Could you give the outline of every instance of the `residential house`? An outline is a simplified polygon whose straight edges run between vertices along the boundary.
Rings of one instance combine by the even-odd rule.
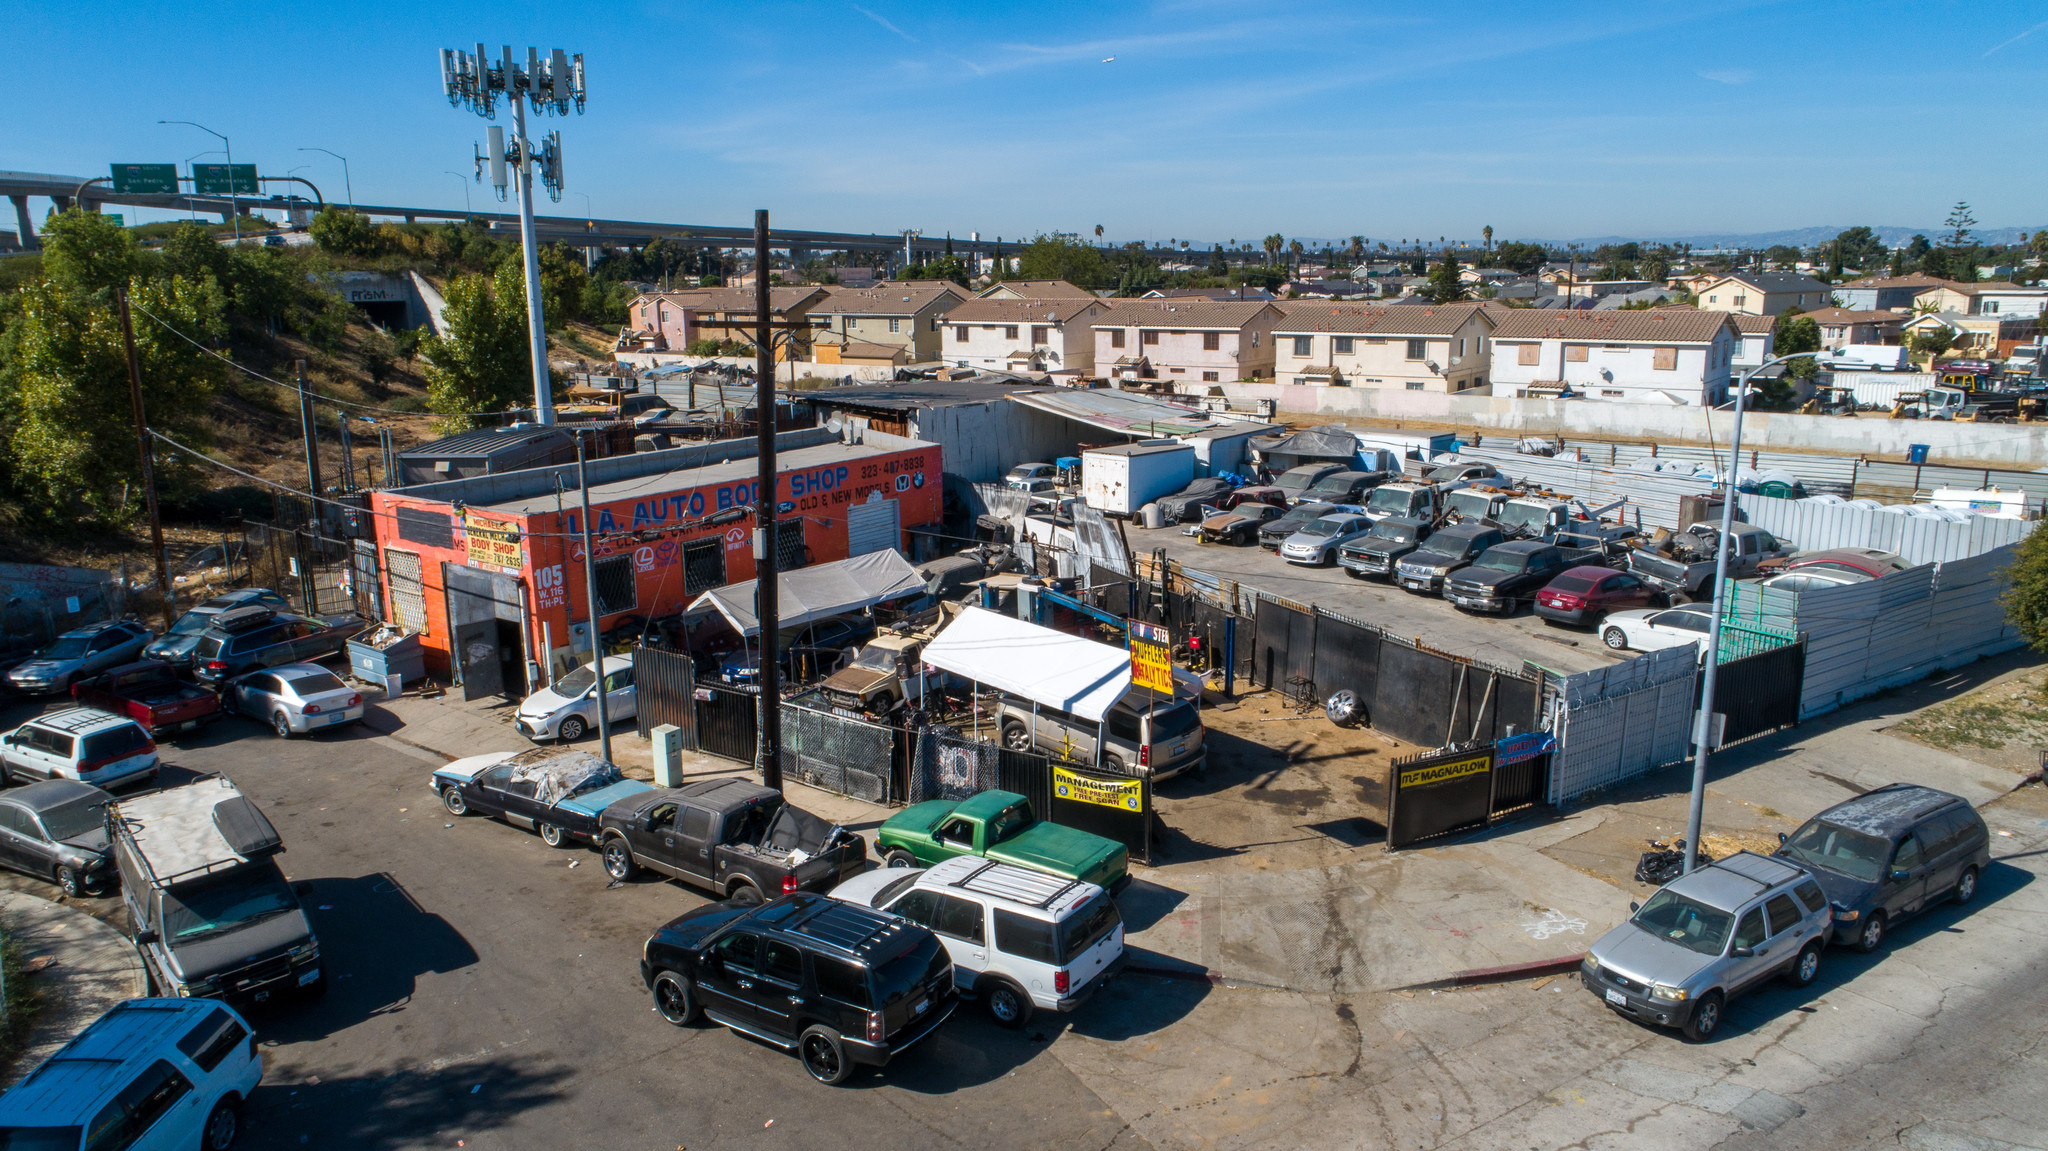
[[[1919,273],[1898,276],[1882,275],[1868,276],[1835,285],[1831,292],[1833,305],[1851,311],[1907,311],[1913,307],[1915,296],[1929,288],[1944,286],[1949,281]]]
[[[1695,293],[1701,310],[1766,315],[1776,315],[1790,308],[1810,309],[1827,306],[1831,299],[1829,286],[1808,276],[1783,272],[1744,272],[1727,275],[1709,283]]]
[[[1902,324],[1909,318],[1906,312],[1890,310],[1862,310],[1834,307],[1815,310],[1799,318],[1812,320],[1818,325],[1823,348],[1833,349],[1851,345],[1899,345]]]
[[[1489,381],[1489,341],[1499,313],[1478,301],[1410,306],[1369,306],[1354,304],[1298,303],[1282,304],[1283,317],[1273,329],[1274,378],[1281,383],[1385,388],[1453,394],[1484,389]]]
[[[995,282],[978,294],[980,298],[1009,299],[1098,299],[1094,292],[1064,280],[1053,279],[1049,280],[1008,280]]]
[[[1995,314],[1971,314],[1953,311],[1919,314],[1905,319],[1900,328],[1900,342],[1909,344],[1913,336],[1925,332],[1947,330],[1951,337],[1950,353],[1976,358],[2006,358],[2014,348],[2033,339],[2037,330],[2038,320],[2035,316]]]
[[[885,281],[869,289],[835,288],[808,313],[814,325],[812,336],[815,345],[864,343],[902,347],[910,364],[939,360],[942,347],[941,321],[949,311],[967,298],[966,291],[947,281]]]
[[[1109,309],[1107,303],[1092,296],[1034,299],[982,297],[958,303],[946,314],[942,357],[955,366],[1024,374],[1049,373],[1079,378],[1093,376],[1095,339],[1091,323]]]
[[[1661,286],[1656,286],[1605,295],[1595,300],[1592,306],[1593,310],[1609,310],[1633,305],[1638,307],[1665,304],[1677,298],[1680,293],[1677,289]]]
[[[1736,346],[1736,329],[1726,313],[1685,308],[1637,310],[1573,311],[1511,310],[1500,316],[1492,334],[1491,365],[1494,395],[1573,396],[1586,399],[1713,406],[1725,400]]]
[[[753,331],[732,325],[755,321],[756,292],[753,288],[685,289],[643,292],[628,305],[629,328],[621,334],[620,350],[648,353],[683,353],[689,344],[699,339],[752,341]],[[826,288],[804,285],[770,287],[771,321],[800,322],[827,296]],[[777,360],[809,358],[809,346],[804,331],[779,332],[775,347]]]
[[[1776,317],[1743,313],[1728,313],[1728,318],[1735,331],[1737,343],[1732,366],[1737,369],[1745,369],[1759,366],[1773,355]]]
[[[1152,289],[1139,298],[1154,299],[1190,299],[1203,298],[1215,300],[1244,300],[1265,301],[1277,298],[1268,289],[1240,284],[1234,287],[1163,289]]]
[[[1913,303],[1916,310],[1951,311],[1972,315],[2011,317],[2039,317],[2048,305],[2048,286],[2022,285],[2004,281],[1974,283],[1944,282],[1927,288],[1915,295]]]
[[[1270,332],[1283,313],[1271,302],[1180,298],[1160,300],[1143,299],[1106,301],[1106,311],[1092,320],[1094,336],[1093,368],[1097,376],[1123,380],[1160,380],[1193,384],[1270,378],[1274,361]]]

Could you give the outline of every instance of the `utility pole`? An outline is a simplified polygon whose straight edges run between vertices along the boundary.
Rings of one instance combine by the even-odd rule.
[[[317,523],[321,485],[315,416],[312,398],[306,387],[306,361],[299,359],[294,362],[302,430],[303,447],[306,460],[308,492],[312,502],[309,506],[309,513]]]
[[[579,429],[576,435],[579,489],[582,504],[581,525],[589,635],[597,705],[596,709],[602,756],[609,763],[612,758],[608,710],[608,696],[603,666],[603,654],[599,632],[599,613],[591,532],[591,510],[584,438]]]
[[[175,621],[174,599],[169,577],[153,471],[153,450],[146,422],[141,386],[138,354],[135,346],[126,286],[117,289],[118,312],[125,348],[131,404],[147,511],[150,524],[161,613],[167,635]]]
[[[769,212],[762,208],[755,213],[755,272],[758,488],[755,503],[755,555],[758,604],[756,614],[760,629],[760,689],[757,754],[764,787],[781,792],[779,687],[778,504],[776,448],[775,376],[767,269],[769,254]]]

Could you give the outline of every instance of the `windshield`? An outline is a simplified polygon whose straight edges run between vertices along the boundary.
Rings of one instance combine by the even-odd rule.
[[[1721,955],[1734,918],[1732,913],[1711,907],[1667,889],[1657,891],[1632,918],[1631,922],[1649,934],[1705,955]]]
[[[1550,585],[1550,590],[1573,593],[1582,593],[1590,590],[1594,586],[1595,580],[1585,577],[1566,574],[1555,578]]]
[[[1334,498],[1339,495],[1347,495],[1359,484],[1359,476],[1349,473],[1337,473],[1318,481],[1310,490],[1312,494]]]
[[[1526,554],[1489,550],[1475,564],[1475,568],[1504,572],[1519,572],[1525,569],[1527,558]]]
[[[1492,510],[1493,500],[1484,494],[1459,492],[1451,495],[1447,501],[1449,509],[1462,515],[1486,516]]]
[[[893,671],[896,665],[897,652],[890,649],[871,646],[862,650],[853,662],[853,666],[880,671]]]
[[[105,825],[104,813],[107,800],[88,797],[40,812],[42,823],[52,839],[60,841],[87,834]]]
[[[1328,509],[1327,505],[1302,505],[1273,521],[1271,526],[1295,529],[1305,523],[1317,518]]]
[[[1819,820],[1808,821],[1779,851],[1802,862],[1866,881],[1876,881],[1889,857],[1891,846],[1888,840],[1848,829]]]
[[[1510,502],[1503,508],[1498,517],[1499,522],[1509,529],[1525,528],[1530,529],[1540,529],[1549,523],[1549,508],[1542,506],[1521,505]]]
[[[229,875],[223,879],[191,885],[163,893],[164,939],[173,945],[229,932],[296,909],[297,901],[273,863],[254,871]]]
[[[1374,526],[1368,534],[1372,538],[1388,540],[1401,543],[1414,542],[1418,536],[1418,530],[1412,525],[1382,521]]]
[[[595,683],[595,675],[589,664],[576,669],[556,681],[551,689],[558,694],[569,697],[577,696],[589,690]]]
[[[205,630],[217,613],[190,611],[180,617],[173,626],[168,634],[176,636],[195,635]]]
[[[1381,512],[1404,513],[1410,509],[1415,492],[1409,489],[1382,487],[1374,490],[1366,505],[1368,512],[1377,511]]]
[[[347,686],[330,672],[309,673],[292,678],[289,682],[301,697],[316,693],[344,690]]]
[[[80,636],[62,636],[35,654],[37,658],[51,660],[73,660],[81,658],[87,654],[88,637]]]
[[[1300,491],[1308,487],[1317,477],[1313,471],[1289,471],[1278,478],[1276,485],[1285,491],[1292,492]]]
[[[1302,534],[1317,537],[1328,537],[1347,529],[1350,521],[1346,519],[1332,518],[1319,518],[1305,525],[1301,530]]]

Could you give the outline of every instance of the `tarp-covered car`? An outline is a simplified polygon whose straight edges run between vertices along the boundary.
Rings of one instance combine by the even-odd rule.
[[[459,759],[432,773],[430,785],[451,815],[477,814],[496,816],[516,826],[535,829],[549,846],[560,846],[569,841],[594,842],[600,816],[610,804],[651,789],[647,783],[626,779],[615,764],[589,752],[558,747],[542,747],[516,753],[501,752]]]

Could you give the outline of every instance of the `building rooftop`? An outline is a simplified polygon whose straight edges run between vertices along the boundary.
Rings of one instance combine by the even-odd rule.
[[[1721,278],[1733,280],[1767,293],[1795,293],[1826,292],[1830,290],[1830,286],[1809,276],[1796,273],[1772,272],[1735,272]]]
[[[418,457],[487,454],[513,446],[542,441],[568,440],[570,433],[560,426],[521,424],[503,427],[480,428],[457,433],[408,448],[398,453],[402,457]]]
[[[825,409],[865,409],[900,411],[983,404],[1046,390],[1046,386],[1000,382],[984,376],[958,380],[917,379],[840,387],[793,394]]]
[[[752,454],[743,457],[710,463],[691,469],[668,470],[592,483],[589,495],[593,504],[671,493],[682,489],[756,478],[760,467]],[[894,449],[834,442],[778,452],[777,468],[781,473],[852,462],[886,454]],[[555,496],[551,490],[547,494],[511,499],[486,506],[489,510],[511,515],[534,514],[556,509]],[[572,486],[564,502],[566,507],[581,506]]]
[[[1601,312],[1517,309],[1501,315],[1492,337],[1497,341],[1559,339],[1590,342],[1683,343],[1709,343],[1729,324],[1728,313],[1687,309],[1606,310]]]
[[[1479,302],[1390,306],[1320,302],[1288,302],[1278,305],[1284,316],[1273,328],[1277,335],[1322,332],[1400,336],[1444,335],[1454,333],[1476,314],[1486,315],[1490,320],[1494,314]]]
[[[751,287],[722,287],[717,288],[677,289],[646,293],[648,297],[658,298],[678,307],[709,313],[753,314],[756,303],[755,289]],[[823,296],[828,289],[815,285],[770,286],[770,313],[781,313],[804,306]]]
[[[1177,298],[1173,299],[1122,299],[1108,302],[1108,311],[1095,319],[1094,328],[1113,328],[1135,326],[1180,329],[1240,329],[1275,305],[1260,301],[1217,300],[1198,298]]]
[[[992,284],[980,294],[982,298],[988,298],[993,294],[1005,290],[1030,299],[1071,299],[1092,300],[1097,298],[1093,292],[1067,281],[1059,279],[1044,280],[1004,280]]]
[[[1091,295],[1086,297],[1012,298],[996,298],[984,297],[968,300],[949,310],[946,317],[948,323],[1052,324],[1065,322],[1087,309],[1103,303]]]
[[[863,289],[838,287],[830,288],[828,297],[810,309],[812,315],[826,314],[892,316],[911,316],[942,299],[965,300],[966,291],[947,281],[890,282]]]

